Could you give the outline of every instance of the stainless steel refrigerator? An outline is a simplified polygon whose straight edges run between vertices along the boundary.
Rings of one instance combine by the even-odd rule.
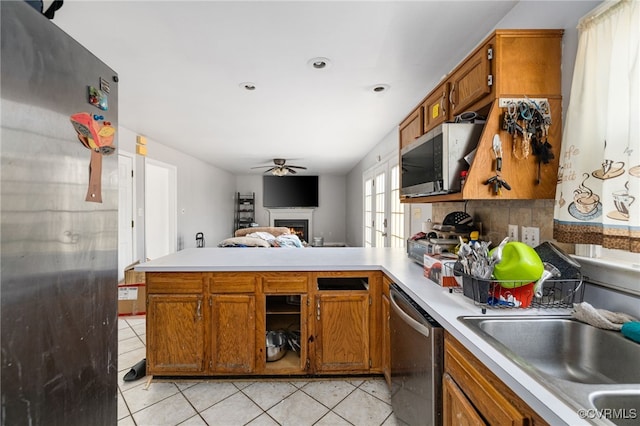
[[[0,194],[1,226],[0,230],[1,310],[1,425],[115,425],[117,421],[117,254],[118,188],[117,155],[110,155],[117,146],[117,98],[118,86],[116,73],[33,8],[21,1],[1,1],[0,5],[1,23],[1,75]],[[108,124],[111,128],[111,146],[94,146],[102,139],[93,140],[91,131],[84,139],[70,117],[85,112],[98,132]],[[116,30],[106,25],[95,30]],[[98,23],[99,17],[87,16]]]

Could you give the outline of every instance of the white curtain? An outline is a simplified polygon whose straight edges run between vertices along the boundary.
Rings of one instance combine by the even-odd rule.
[[[590,244],[640,253],[640,1],[623,0],[615,2],[607,2],[588,17],[583,19],[578,27],[580,33],[570,98],[564,129],[554,216],[554,236],[559,242]]]

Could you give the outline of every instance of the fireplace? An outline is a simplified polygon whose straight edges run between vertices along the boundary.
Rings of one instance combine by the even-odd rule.
[[[285,227],[289,228],[291,233],[296,235],[303,241],[307,242],[309,237],[308,238],[309,229],[309,221],[306,219],[274,219],[274,226],[279,227]]]
[[[313,238],[314,229],[313,218],[313,209],[301,208],[292,208],[288,209],[282,208],[276,209],[266,209],[269,213],[269,226],[284,226],[295,229],[291,232],[293,233],[297,230],[300,239],[306,242]]]

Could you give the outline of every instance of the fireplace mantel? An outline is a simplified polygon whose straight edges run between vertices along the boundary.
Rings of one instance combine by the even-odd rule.
[[[310,208],[278,208],[276,209],[266,209],[269,213],[269,218],[270,226],[274,226],[274,221],[277,219],[289,219],[293,220],[300,219],[306,219],[308,222],[308,237],[311,241],[313,238],[313,213],[314,209]]]

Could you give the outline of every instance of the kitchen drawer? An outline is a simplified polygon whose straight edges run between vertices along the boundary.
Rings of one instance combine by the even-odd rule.
[[[212,273],[209,280],[209,293],[254,293],[256,290],[256,273]]]
[[[202,293],[205,274],[197,272],[188,273],[180,272],[146,272],[146,289],[148,294],[170,294],[193,293]]]
[[[264,274],[262,277],[262,287],[264,293],[273,294],[285,294],[306,293],[308,285],[308,278],[307,274],[301,274],[297,273],[293,274],[273,273],[275,274]]]

